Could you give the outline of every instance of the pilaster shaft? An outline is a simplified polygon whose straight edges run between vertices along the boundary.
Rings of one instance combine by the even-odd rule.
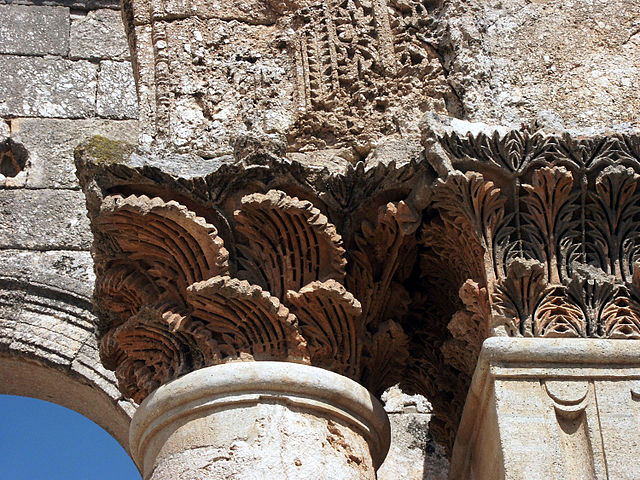
[[[582,479],[603,480],[607,479],[632,480],[640,477],[640,464],[637,453],[640,442],[640,410],[638,406],[640,382],[640,344],[622,340],[577,339],[538,339],[492,338],[484,343],[473,379],[453,450],[451,479],[490,480],[521,480],[539,478],[563,480]]]

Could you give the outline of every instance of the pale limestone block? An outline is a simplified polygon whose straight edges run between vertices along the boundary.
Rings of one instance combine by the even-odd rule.
[[[0,54],[25,55],[55,55],[66,56],[69,50],[69,9],[65,7],[28,5],[12,5],[0,5]]]
[[[640,376],[640,345],[635,341],[588,339],[526,339],[493,337],[485,342],[473,380],[453,450],[451,478],[523,480],[534,478],[571,479],[615,479],[628,480],[639,478],[638,463],[635,459],[640,453],[634,395]]]
[[[21,116],[29,117],[34,116],[52,118],[86,118],[94,115],[97,83],[97,65],[87,61],[74,61],[53,57],[0,56],[0,69],[3,73],[0,77],[0,116],[16,117]]]
[[[86,212],[84,196],[81,192],[64,190],[0,190],[0,247],[5,248],[39,249],[46,250],[83,249],[88,250],[91,244],[91,236]]]
[[[122,15],[118,10],[100,9],[101,10],[89,11],[86,15],[72,17],[70,33],[70,50],[69,54],[71,58],[92,59],[129,60],[129,49],[122,20]]]
[[[106,60],[101,62],[98,77],[97,108],[97,114],[102,117],[117,119],[128,119],[137,118],[137,102],[134,78],[131,63],[126,61],[120,62]]]

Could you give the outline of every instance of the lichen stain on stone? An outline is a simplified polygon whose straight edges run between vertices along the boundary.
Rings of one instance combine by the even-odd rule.
[[[91,159],[96,165],[107,166],[115,164],[127,164],[127,160],[129,156],[134,150],[134,146],[124,141],[112,140],[100,135],[95,135],[77,147],[74,152],[76,160],[81,159],[87,160]]]

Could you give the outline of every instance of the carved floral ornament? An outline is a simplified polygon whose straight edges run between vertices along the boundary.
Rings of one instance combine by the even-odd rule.
[[[92,220],[97,278],[94,303],[101,322],[101,349],[104,365],[116,371],[122,393],[138,402],[164,382],[198,368],[228,361],[272,359],[312,364],[349,376],[377,393],[400,380],[407,391],[424,393],[434,405],[431,432],[450,449],[482,342],[491,335],[640,339],[640,242],[640,137],[623,135],[575,139],[568,136],[550,136],[529,127],[500,136],[446,134],[440,137],[424,136],[427,161],[364,170],[362,164],[341,175],[305,171],[301,165],[271,160],[259,166],[227,166],[203,179],[182,182],[160,172],[118,165],[100,166],[80,155],[78,165]],[[144,186],[132,194],[132,184]],[[97,182],[100,194],[90,193]]]

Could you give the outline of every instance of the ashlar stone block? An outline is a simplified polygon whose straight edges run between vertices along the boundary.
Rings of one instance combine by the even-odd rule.
[[[0,116],[12,117],[21,116],[31,116],[52,118],[85,118],[94,116],[97,81],[97,66],[87,61],[72,61],[60,58],[48,57],[0,56],[0,95]]]
[[[70,57],[81,59],[98,59],[125,60],[129,59],[129,49],[120,12],[116,10],[102,9],[88,12],[85,16],[72,17],[70,35]]]
[[[51,6],[21,5],[0,5],[0,54],[25,55],[57,55],[66,56],[69,50],[69,9],[65,7]]]
[[[99,116],[108,118],[119,119],[128,119],[137,118],[137,99],[131,62],[101,61],[98,77],[97,112]]]

